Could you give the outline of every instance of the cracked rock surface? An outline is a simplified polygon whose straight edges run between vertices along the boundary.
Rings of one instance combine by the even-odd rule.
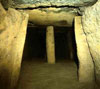
[[[29,15],[29,19],[30,17],[29,21],[33,22],[33,24],[40,25],[46,25],[61,26],[68,26],[68,27],[72,26],[72,22],[73,22],[75,15],[76,17],[79,13],[81,16],[83,11],[84,13],[84,7],[90,6],[94,4],[94,2],[95,4],[97,0],[1,0],[1,1],[3,5],[6,9],[10,7],[10,8],[14,8],[18,10],[19,10],[19,9],[24,11],[28,13]],[[58,18],[62,18],[60,19],[58,21]],[[43,18],[45,19],[42,20],[42,18]],[[41,22],[40,21],[41,18]],[[63,25],[62,23],[63,21]]]
[[[1,0],[4,4],[8,4],[8,8],[9,6],[18,7],[18,5],[20,5],[25,4],[21,7],[31,7],[44,6],[65,6],[63,5],[70,6],[77,6],[75,7],[79,6],[78,7],[80,6],[84,6],[93,4],[98,0]]]
[[[92,56],[95,68],[95,74],[97,82],[100,83],[100,0],[98,0],[98,2],[94,5],[92,7],[88,7],[85,11],[82,17],[83,31],[84,29],[85,35],[86,35],[90,50],[91,56]]]

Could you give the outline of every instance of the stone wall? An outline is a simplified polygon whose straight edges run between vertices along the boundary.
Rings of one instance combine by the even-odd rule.
[[[100,85],[100,0],[98,0],[96,4],[90,7],[86,8],[86,9],[83,14],[82,19],[83,30],[86,37],[89,49],[92,59],[94,63],[95,68],[94,72],[95,70],[95,75],[97,83],[99,83]]]
[[[8,11],[5,11],[0,3],[0,89],[14,89],[15,86],[17,82],[19,74],[21,63],[22,56],[23,52],[24,42],[25,42],[26,30],[28,19],[28,15],[24,13],[21,13],[15,10],[10,8]]]
[[[79,63],[79,68],[78,73],[79,77],[79,81],[83,83],[90,83],[94,82],[94,78],[95,80],[94,75],[94,66],[91,55],[89,51],[88,43],[87,42],[86,37],[82,28],[81,16],[76,16],[75,19],[75,35],[77,47],[77,52]]]

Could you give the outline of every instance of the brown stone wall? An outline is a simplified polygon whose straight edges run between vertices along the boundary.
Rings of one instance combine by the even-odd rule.
[[[81,17],[82,16],[77,16],[75,19],[75,35],[77,47],[77,53],[79,61],[79,68],[78,72],[79,76],[79,81],[85,83],[95,82],[94,81],[94,66],[93,62],[89,49],[86,37],[82,28]]]
[[[15,10],[10,8],[8,11],[5,11],[0,3],[0,89],[12,89],[16,84],[18,77],[20,69],[21,61],[23,52],[24,42],[25,42],[26,30],[28,19],[28,15],[24,13],[21,13]]]

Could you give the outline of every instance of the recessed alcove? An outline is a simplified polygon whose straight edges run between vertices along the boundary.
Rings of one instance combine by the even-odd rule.
[[[29,26],[27,29],[27,33],[25,43],[23,54],[23,61],[26,60],[31,60],[38,61],[42,60],[41,61],[46,63],[47,62],[47,58],[46,43],[46,27],[39,26],[35,26],[33,27]],[[59,62],[66,61],[67,64],[67,61],[75,61],[73,62],[78,63],[78,61],[76,53],[77,53],[76,50],[76,45],[75,40],[74,31],[73,27],[54,27],[54,37],[55,45],[54,43],[55,47],[55,57],[56,63]]]
[[[78,65],[77,53],[76,46],[75,35],[73,27],[55,27],[55,31],[54,29],[55,33],[55,48],[56,62],[58,61],[58,62],[62,60],[69,61],[67,60],[71,61],[75,61]]]
[[[38,59],[36,58],[41,59],[42,58],[43,60],[46,54],[46,39],[45,41],[46,37],[46,32],[45,27],[28,27],[27,32],[26,40],[25,43],[23,55],[23,59],[29,59],[27,60],[33,59],[34,61],[35,58]]]
[[[75,40],[74,31],[73,27],[54,27],[54,34],[55,52],[55,64],[48,64],[47,52],[46,43],[46,32],[47,28],[45,27],[39,26],[41,27],[35,26],[37,27],[28,27],[27,30],[27,34],[24,49],[23,55],[23,59],[21,71],[17,89],[20,89],[21,87],[26,89],[26,87],[31,87],[35,88],[39,87],[44,88],[42,87],[46,88],[46,86],[51,87],[54,89],[56,89],[59,85],[59,88],[58,89],[65,87],[69,87],[71,85],[67,85],[64,83],[67,83],[70,79],[74,81],[72,81],[70,82],[74,85],[73,86],[77,85],[77,83],[76,81],[78,76],[77,75],[77,71],[78,61],[76,53],[77,53],[76,49],[76,45]],[[33,84],[31,86],[30,84],[32,80]],[[27,86],[23,85],[24,83],[28,84]],[[57,83],[57,86],[53,86],[56,84],[54,83]],[[27,81],[30,80],[30,82]],[[70,77],[65,77],[68,76]],[[48,83],[51,82],[50,84]],[[24,82],[23,80],[24,78]],[[53,83],[54,85],[52,85]],[[73,79],[74,77],[74,80]]]

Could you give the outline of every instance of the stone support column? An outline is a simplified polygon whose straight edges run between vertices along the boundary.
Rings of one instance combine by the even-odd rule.
[[[53,26],[49,26],[47,27],[46,36],[46,43],[47,55],[47,59],[49,64],[55,64],[55,47],[54,34],[54,27]]]

